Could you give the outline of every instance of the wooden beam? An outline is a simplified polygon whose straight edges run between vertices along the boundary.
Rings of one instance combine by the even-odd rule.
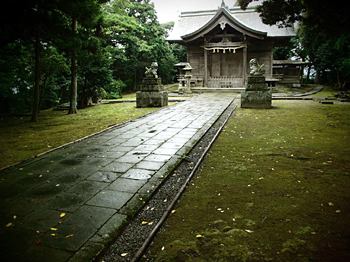
[[[208,56],[207,51],[204,47],[204,84],[203,82],[204,87],[207,87],[208,85]]]
[[[247,47],[244,47],[243,50],[243,84],[242,82],[243,86],[244,88],[245,86],[245,85],[247,77]]]

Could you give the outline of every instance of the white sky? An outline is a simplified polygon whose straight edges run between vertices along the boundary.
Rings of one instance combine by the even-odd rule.
[[[182,11],[186,11],[209,10],[216,9],[221,6],[222,0],[150,0],[155,4],[155,8],[157,13],[158,19],[160,23],[163,23],[171,21],[177,21],[179,16]],[[232,8],[236,0],[225,0],[226,5]]]

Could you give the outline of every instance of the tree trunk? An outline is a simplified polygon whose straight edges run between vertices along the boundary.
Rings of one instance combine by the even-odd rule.
[[[39,100],[38,113],[40,113],[40,108],[42,108],[42,103],[45,93],[46,89],[46,85],[48,77],[46,74],[45,77],[42,83],[41,94]]]
[[[342,86],[340,78],[339,70],[337,69],[336,68],[337,82],[337,86],[336,87],[340,89],[341,89]]]
[[[133,75],[132,90],[132,91],[136,91],[137,83],[137,75],[136,70]]]
[[[71,57],[71,79],[70,98],[70,106],[68,114],[76,114],[78,113],[77,106],[77,63],[76,54],[75,50],[72,50]],[[75,35],[77,30],[77,22],[76,18],[73,18],[72,25],[72,31],[73,35]]]
[[[87,77],[85,75],[84,81],[83,88],[82,86],[82,91],[80,99],[80,107],[81,109],[85,108],[86,104],[87,106],[86,90],[87,81]]]
[[[40,89],[40,39],[39,34],[36,38],[35,43],[35,85],[34,98],[34,102],[31,120],[29,121],[33,122],[37,122],[38,120],[39,103]]]

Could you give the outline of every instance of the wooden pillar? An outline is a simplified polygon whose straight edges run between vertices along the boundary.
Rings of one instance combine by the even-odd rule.
[[[245,86],[245,85],[247,77],[247,49],[246,45],[243,49],[243,84],[242,82],[243,86],[244,88]]]
[[[203,87],[207,87],[208,85],[208,54],[206,49],[204,47],[204,80]]]

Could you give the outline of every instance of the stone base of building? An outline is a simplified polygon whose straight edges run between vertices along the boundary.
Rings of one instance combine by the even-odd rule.
[[[138,91],[136,94],[136,104],[138,108],[155,107],[163,107],[168,105],[168,92],[164,91],[156,92],[150,92]]]
[[[241,93],[241,108],[248,108],[267,109],[272,108],[271,102],[272,98],[272,94],[271,91],[246,91]]]

